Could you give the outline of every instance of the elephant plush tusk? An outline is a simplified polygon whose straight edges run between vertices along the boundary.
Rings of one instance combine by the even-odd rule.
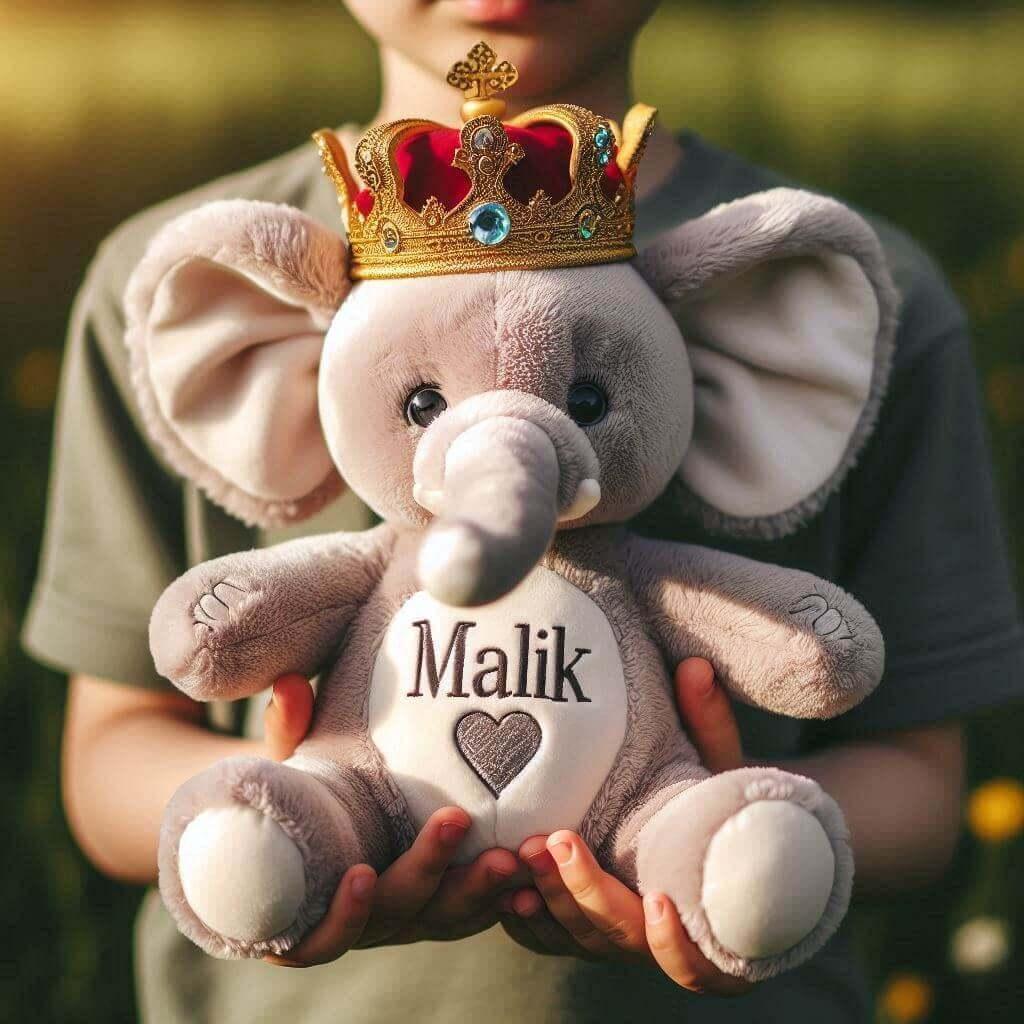
[[[430,488],[415,482],[413,489],[413,497],[417,504],[434,515],[440,515],[443,508],[443,490]]]
[[[599,503],[601,499],[601,488],[598,480],[593,478],[586,478],[580,482],[573,500],[561,513],[557,519],[560,524],[570,522],[582,518],[594,509]]]

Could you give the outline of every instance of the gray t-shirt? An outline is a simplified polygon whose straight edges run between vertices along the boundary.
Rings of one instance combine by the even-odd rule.
[[[810,523],[785,540],[722,543],[681,520],[674,535],[817,573],[844,585],[874,613],[887,642],[885,681],[868,701],[834,723],[817,724],[787,719],[738,706],[745,746],[756,756],[781,759],[842,737],[932,722],[1024,695],[1024,640],[1008,575],[963,312],[935,267],[913,242],[886,223],[873,219],[904,301],[893,375],[875,433],[842,488]],[[168,471],[146,442],[127,371],[121,299],[125,283],[151,235],[170,217],[211,199],[237,197],[291,203],[332,228],[338,226],[337,204],[311,145],[142,213],[102,244],[75,307],[65,359],[42,566],[23,634],[27,649],[49,665],[142,686],[167,687],[152,668],[146,630],[151,607],[166,585],[190,564],[233,550],[294,535],[369,526],[369,513],[350,495],[297,529],[255,535]],[[149,893],[136,932],[139,994],[145,1021],[290,1022],[487,1021],[647,1021],[655,1017],[707,1022],[811,1020],[836,1023],[869,1020],[868,996],[842,933],[811,964],[759,987],[740,1001],[690,995],[652,969],[538,956],[519,948],[497,928],[467,940],[360,951],[309,973],[211,959],[181,937],[154,894]],[[686,133],[680,169],[638,208],[637,245],[721,202],[784,183],[777,176]],[[257,728],[261,703],[256,697],[247,718]]]

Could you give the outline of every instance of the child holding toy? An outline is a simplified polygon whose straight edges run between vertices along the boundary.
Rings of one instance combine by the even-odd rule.
[[[761,560],[806,568],[843,584],[872,610],[887,641],[889,671],[878,693],[850,715],[818,729],[728,705],[705,662],[685,662],[675,675],[680,715],[707,763],[718,771],[741,765],[746,754],[816,778],[841,804],[853,833],[859,883],[868,890],[915,884],[940,872],[955,839],[962,758],[957,715],[1019,694],[1022,640],[999,537],[962,312],[923,255],[893,229],[876,223],[904,302],[893,377],[876,432],[839,496],[789,540],[730,545]],[[287,1013],[296,1020],[448,1019],[480,1011],[498,1019],[617,1020],[664,1011],[700,1020],[791,1019],[804,1010],[823,1020],[863,1020],[865,998],[842,936],[806,967],[751,989],[742,1004],[697,998],[686,991],[732,995],[746,988],[706,963],[661,898],[640,899],[601,871],[579,838],[565,831],[530,841],[516,856],[491,850],[468,867],[445,871],[468,827],[464,813],[453,808],[436,813],[409,852],[378,878],[364,866],[349,871],[323,924],[279,964],[323,964],[358,946],[373,946],[311,976],[276,972],[267,964],[213,962],[179,936],[156,901],[148,900],[139,929],[140,995],[147,1020],[247,1020]],[[291,203],[333,227],[335,200],[308,148],[194,193],[131,222],[103,246],[77,308],[68,355],[45,558],[25,641],[40,657],[73,673],[65,746],[65,796],[70,820],[83,847],[100,867],[126,880],[151,881],[162,806],[181,781],[233,751],[260,749],[287,758],[308,726],[313,694],[304,678],[281,679],[267,708],[264,739],[228,737],[205,728],[201,709],[153,676],[145,627],[154,599],[186,565],[228,551],[282,539],[281,531],[252,535],[167,472],[142,439],[125,367],[120,300],[127,275],[161,223],[207,199],[236,196]],[[654,4],[614,5],[600,0],[360,3],[349,5],[380,42],[385,80],[379,122],[410,114],[453,123],[455,100],[443,77],[452,55],[468,50],[482,31],[519,69],[525,86],[514,99],[524,107],[558,99],[617,114],[628,107],[628,44]],[[776,179],[695,137],[654,134],[639,183],[637,247],[718,203],[773,186]],[[347,498],[302,527],[309,533],[368,524],[365,511]],[[695,527],[680,522],[678,535],[704,542]]]

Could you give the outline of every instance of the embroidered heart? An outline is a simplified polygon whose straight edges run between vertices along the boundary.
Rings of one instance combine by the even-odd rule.
[[[460,754],[496,798],[523,770],[539,749],[542,736],[540,724],[530,715],[520,711],[507,713],[500,721],[483,711],[474,711],[463,715],[456,724],[455,739]]]

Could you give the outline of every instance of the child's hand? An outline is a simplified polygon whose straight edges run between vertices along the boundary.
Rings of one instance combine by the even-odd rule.
[[[400,856],[378,879],[368,865],[355,865],[344,876],[325,918],[296,948],[282,956],[266,956],[266,962],[289,967],[307,967],[334,961],[352,948],[406,943],[421,940],[454,940],[487,929],[497,922],[496,901],[503,887],[527,883],[526,872],[520,872],[516,857],[506,850],[487,850],[468,866],[448,867],[470,824],[466,812],[453,807],[439,810],[430,817],[410,849]]]
[[[530,868],[535,888],[505,894],[500,900],[503,927],[516,940],[535,951],[595,959],[619,959],[656,964],[677,984],[693,991],[735,996],[750,989],[752,984],[721,972],[707,960],[686,933],[669,898],[651,892],[643,899],[601,868],[578,834],[561,830],[548,837],[531,837],[519,850],[520,857]],[[702,659],[689,659],[678,667],[675,678],[676,703],[686,729],[708,767],[715,773],[743,766],[738,728],[726,696],[715,684],[711,665]]]
[[[265,957],[268,963],[293,967],[308,967],[333,961],[354,947],[406,943],[423,939],[436,941],[458,939],[489,928],[497,922],[496,899],[505,887],[525,884],[530,880],[512,852],[498,849],[483,852],[471,865],[448,867],[470,825],[467,813],[452,806],[432,814],[412,846],[378,878],[368,865],[354,865],[343,877],[324,920],[287,955]],[[279,761],[289,758],[308,730],[312,716],[313,692],[310,683],[300,675],[279,678],[265,713],[265,746],[269,756]]]

